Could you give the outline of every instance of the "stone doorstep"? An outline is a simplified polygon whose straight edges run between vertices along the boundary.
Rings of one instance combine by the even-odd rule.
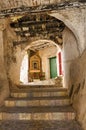
[[[12,112],[14,113],[5,112],[1,112],[0,115],[0,120],[57,120],[58,121],[65,120],[63,121],[68,120],[74,120],[75,118],[75,113],[71,112],[51,112],[53,113],[48,112],[42,113],[43,112],[37,113],[30,113],[24,112],[26,113],[22,112],[24,113],[18,112],[20,113]]]
[[[67,92],[64,91],[60,92],[61,91],[57,92],[52,92],[54,91],[48,92],[44,92],[40,91],[42,92],[11,92],[11,97],[21,98],[22,97],[43,97],[47,96],[45,97],[52,96],[67,96]]]
[[[29,100],[25,99],[27,100],[23,99],[20,100],[18,99],[13,98],[15,99],[11,99],[5,100],[5,106],[10,107],[16,107],[14,106],[18,107],[22,107],[33,106],[57,106],[68,105],[72,104],[70,102],[70,99],[69,98],[59,99],[36,99],[32,100],[28,99]]]

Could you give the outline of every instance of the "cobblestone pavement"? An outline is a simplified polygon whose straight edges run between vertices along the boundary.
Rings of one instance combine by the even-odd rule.
[[[48,122],[44,121],[0,121],[0,130],[83,130],[80,126],[76,121],[46,121]]]

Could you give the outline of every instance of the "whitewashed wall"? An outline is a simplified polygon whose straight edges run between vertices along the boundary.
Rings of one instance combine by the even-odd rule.
[[[39,53],[40,56],[42,60],[42,71],[45,72],[45,78],[48,79],[50,78],[50,69],[49,62],[49,58],[56,56],[57,58],[57,54],[58,48],[55,46],[51,46],[53,47],[49,47],[45,49],[40,50]]]

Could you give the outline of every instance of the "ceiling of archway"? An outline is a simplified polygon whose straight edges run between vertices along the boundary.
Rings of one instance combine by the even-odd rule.
[[[50,40],[38,40],[33,42],[27,47],[29,48],[26,48],[34,51],[38,51],[46,48],[52,47],[57,45],[52,41]]]
[[[41,35],[44,39],[48,39],[49,41],[49,39],[55,42],[59,45],[62,45],[62,31],[63,31],[65,26],[63,22],[53,17],[48,15],[45,13],[41,14],[27,15],[26,15],[18,18],[14,21],[15,20],[11,21],[10,25],[14,30],[17,36],[18,37],[22,40],[21,41],[18,41],[14,42],[14,45],[18,45],[16,44],[20,42],[21,45],[21,42],[26,41],[28,41],[28,38],[33,37],[41,37]],[[48,45],[46,44],[45,44],[46,46]]]

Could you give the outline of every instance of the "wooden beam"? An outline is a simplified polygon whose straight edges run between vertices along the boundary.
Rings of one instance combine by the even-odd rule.
[[[34,47],[36,43],[36,46],[44,44],[44,42],[36,42],[32,44],[31,43],[31,47]],[[47,45],[49,42],[46,42]]]
[[[51,33],[58,32],[56,33],[63,31],[62,30],[62,29],[54,27],[49,28],[44,30],[42,29],[33,29],[35,30],[32,29],[24,31],[15,31],[17,35],[26,34],[28,33],[33,34],[35,33],[40,34],[40,33],[43,34]],[[61,30],[62,31],[60,31],[60,30]]]
[[[44,49],[42,48],[53,46],[50,44],[43,44],[38,46],[34,45],[34,47],[31,47],[32,49],[37,50]]]
[[[41,20],[35,21],[37,20],[31,21],[32,20],[24,21],[25,22],[21,21],[21,22],[25,24],[29,24],[32,25],[36,23],[37,24],[45,24],[51,22],[60,22],[60,20],[58,20],[55,18],[49,17],[49,19],[48,20]],[[41,18],[43,19],[43,17]]]
[[[43,47],[51,44],[49,43],[44,43],[40,44],[39,42],[39,45],[36,45],[36,44],[33,46],[30,47],[37,49],[35,48]]]
[[[13,46],[20,45],[20,44],[24,44],[29,40],[22,40],[20,41],[13,41]]]
[[[24,34],[19,33],[21,34],[16,34],[19,35],[22,37],[27,37],[25,38],[29,37],[33,37],[38,36],[40,37],[41,35],[44,36],[50,37],[51,36],[58,36],[60,34],[61,36],[61,32],[55,31],[51,32],[47,32],[46,30],[46,32],[42,31],[38,33],[36,32],[37,33],[33,32],[32,32],[27,36]]]
[[[49,21],[51,20],[41,21],[35,21],[21,22],[13,22],[9,25],[12,25],[10,26],[14,28],[25,27],[29,27],[33,26],[36,27],[40,27],[38,26],[45,24],[43,25],[49,26],[53,25],[54,26],[55,25],[59,27],[60,25],[61,23],[62,25],[62,22],[57,20],[58,19],[54,20]]]

